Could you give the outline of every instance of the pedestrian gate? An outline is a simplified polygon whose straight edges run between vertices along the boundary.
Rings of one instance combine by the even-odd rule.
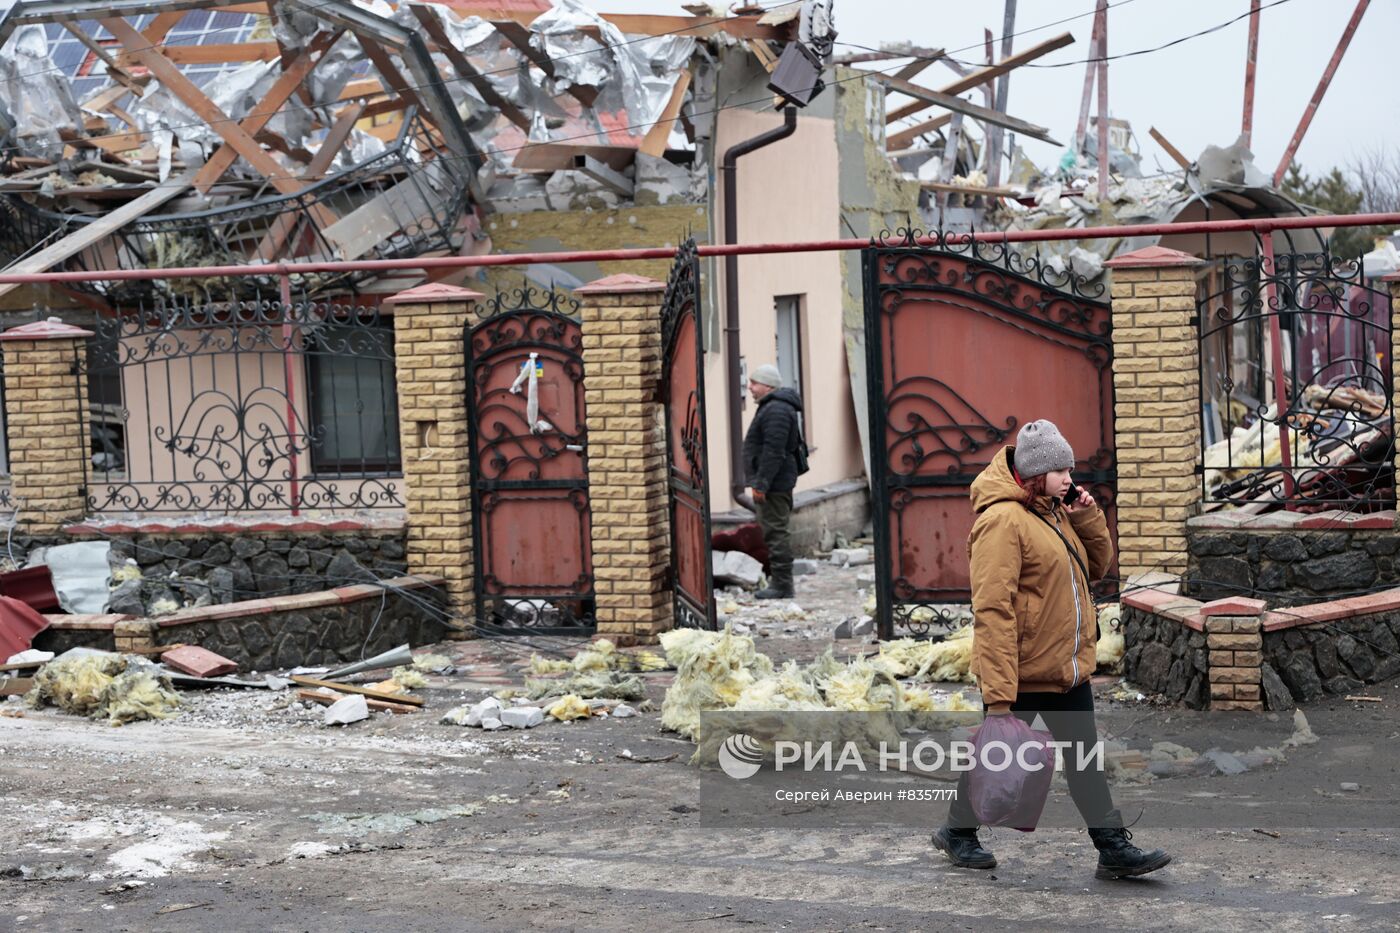
[[[671,580],[674,596],[675,625],[714,629],[716,617],[713,598],[709,496],[707,480],[707,438],[705,418],[703,333],[698,321],[697,306],[700,282],[699,259],[694,239],[682,244],[672,269],[662,303],[662,369],[661,398],[665,408],[671,553]]]
[[[595,627],[582,344],[577,301],[527,287],[497,296],[485,306],[487,315],[466,329],[467,399],[474,520],[475,597],[480,623],[487,633],[587,633]]]
[[[916,635],[930,634],[954,618],[947,605],[970,599],[967,541],[975,516],[968,496],[971,482],[1026,421],[1044,418],[1057,423],[1076,452],[1075,481],[1089,490],[1105,508],[1113,530],[1116,472],[1114,448],[1111,319],[1109,304],[1094,300],[1103,290],[1070,273],[1060,274],[1001,245],[972,243],[941,249],[919,247],[913,233],[900,242],[875,241],[863,254],[873,519],[876,547],[877,622],[880,638],[892,638],[897,625]]]

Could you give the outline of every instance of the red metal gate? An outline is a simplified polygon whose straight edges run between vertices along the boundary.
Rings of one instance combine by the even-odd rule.
[[[576,302],[553,293],[526,288],[497,296],[487,305],[488,315],[466,330],[467,392],[474,526],[475,593],[478,616],[495,631],[527,633],[584,633],[595,626],[582,345]]]
[[[995,244],[970,243],[950,251],[918,247],[911,238],[902,243],[876,243],[864,251],[872,491],[876,548],[877,619],[881,638],[893,638],[896,625],[922,635],[952,617],[945,605],[970,599],[967,540],[975,517],[969,499],[970,483],[1025,422],[1043,417],[1057,423],[1079,457],[1073,476],[1102,503],[1114,530],[1115,467],[1110,307],[1085,291],[1102,291],[1069,274],[1060,275]]]
[[[666,415],[670,522],[671,526],[671,579],[674,595],[674,625],[714,629],[716,624],[710,553],[710,515],[707,478],[707,438],[705,422],[703,334],[696,314],[699,289],[699,257],[694,239],[689,239],[678,252],[663,299],[662,312],[663,371],[661,393]]]

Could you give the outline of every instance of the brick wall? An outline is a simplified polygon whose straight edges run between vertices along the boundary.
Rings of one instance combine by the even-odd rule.
[[[90,448],[87,386],[77,371],[90,331],[66,325],[55,318],[6,330],[0,337],[4,355],[5,399],[12,495],[19,512],[17,528],[27,535],[55,534],[62,525],[83,518],[86,509],[85,470]]]
[[[463,619],[471,619],[475,612],[472,579],[473,541],[468,429],[465,395],[465,327],[481,294],[460,288],[429,283],[393,296],[397,383],[407,520],[407,561],[410,574],[442,577],[453,609]]]
[[[1196,258],[1158,246],[1123,255],[1106,264],[1113,270],[1112,301],[1114,354],[1115,432],[1118,477],[1117,520],[1120,573],[1124,576],[1151,571],[1182,573],[1186,568],[1185,522],[1198,508],[1200,479],[1193,472],[1200,456],[1198,336],[1191,320],[1196,310]]]
[[[672,596],[666,585],[669,551],[664,414],[658,395],[661,366],[660,304],[665,284],[634,275],[613,275],[577,289],[574,294],[580,300],[589,445],[588,454],[596,615],[599,633],[627,641],[649,642],[672,625]]]

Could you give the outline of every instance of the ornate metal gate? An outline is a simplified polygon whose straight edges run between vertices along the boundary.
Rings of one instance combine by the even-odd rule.
[[[1044,417],[1057,423],[1079,457],[1073,476],[1103,504],[1114,529],[1115,466],[1109,305],[1092,299],[1104,291],[1069,273],[1059,274],[1002,246],[972,244],[939,250],[916,246],[912,233],[902,242],[875,242],[864,252],[872,488],[876,553],[877,615],[880,637],[892,638],[897,624],[920,636],[952,618],[945,605],[970,599],[967,541],[975,516],[968,496],[971,482],[1026,421]]]
[[[582,342],[576,301],[528,287],[496,296],[487,306],[487,315],[466,330],[467,398],[474,519],[475,594],[478,615],[497,632],[584,634],[594,626],[593,584]]]
[[[675,625],[714,629],[716,621],[712,582],[710,514],[707,478],[707,436],[705,423],[703,334],[696,316],[699,287],[699,258],[694,239],[682,244],[672,269],[662,304],[663,369],[661,395],[665,407],[671,535],[671,579],[674,595]]]

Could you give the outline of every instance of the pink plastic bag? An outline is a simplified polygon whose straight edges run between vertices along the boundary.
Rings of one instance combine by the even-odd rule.
[[[975,752],[975,764],[969,775],[968,790],[970,807],[981,823],[990,826],[1009,826],[1024,832],[1034,831],[1047,800],[1056,758],[1050,733],[1035,730],[1014,715],[988,716],[972,736]]]

